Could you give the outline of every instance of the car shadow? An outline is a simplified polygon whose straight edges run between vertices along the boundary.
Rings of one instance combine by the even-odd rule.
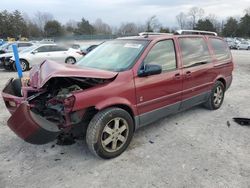
[[[27,161],[37,162],[41,160],[48,161],[50,163],[55,161],[55,165],[59,164],[62,165],[62,162],[71,160],[80,162],[89,161],[103,161],[98,158],[92,155],[89,151],[85,140],[76,140],[75,144],[62,146],[63,145],[57,145],[56,141],[43,145],[33,145],[25,142],[12,133],[8,134],[12,134],[11,139],[2,143],[0,151],[4,155],[9,157],[6,158],[14,158],[18,163],[21,159],[23,161]],[[178,126],[178,122],[184,118],[180,118],[194,113],[201,112],[203,108],[198,106],[185,111],[175,114],[168,116],[146,126],[141,128],[136,131],[131,143],[127,150],[130,152],[141,147],[145,144],[152,143],[155,137],[159,136],[163,130],[171,126]],[[7,149],[11,146],[10,145],[14,146],[11,150]]]

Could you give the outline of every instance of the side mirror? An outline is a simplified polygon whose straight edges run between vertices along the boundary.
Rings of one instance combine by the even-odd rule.
[[[36,50],[35,50],[31,52],[33,55],[39,52]]]
[[[144,77],[152,75],[160,74],[162,71],[162,67],[160,65],[152,64],[147,64],[141,68],[138,74],[139,77]]]

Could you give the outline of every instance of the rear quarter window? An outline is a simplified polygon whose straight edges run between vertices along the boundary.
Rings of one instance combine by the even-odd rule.
[[[220,39],[214,38],[209,38],[210,43],[212,48],[213,48],[214,54],[216,59],[220,61],[226,60],[230,58],[231,57],[230,55],[230,51],[228,47],[224,41]]]

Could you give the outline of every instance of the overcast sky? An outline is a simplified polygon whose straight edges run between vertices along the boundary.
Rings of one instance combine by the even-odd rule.
[[[244,9],[250,6],[250,0],[207,0],[203,1],[193,0],[1,0],[0,6],[0,10],[6,9],[10,11],[17,9],[28,14],[31,18],[37,11],[44,12],[49,12],[53,14],[54,18],[64,23],[71,19],[78,21],[83,17],[87,19],[91,22],[94,22],[97,18],[101,18],[105,22],[117,26],[122,22],[127,22],[144,23],[147,18],[153,15],[157,16],[159,20],[163,25],[172,27],[177,25],[175,17],[180,11],[187,12],[190,7],[197,6],[204,9],[206,14],[215,14],[220,20],[232,16],[242,16]]]

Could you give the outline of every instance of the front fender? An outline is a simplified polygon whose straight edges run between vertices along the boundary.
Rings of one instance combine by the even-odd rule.
[[[137,115],[136,106],[130,103],[130,101],[124,98],[118,97],[111,97],[113,98],[109,98],[96,104],[95,107],[97,110],[101,110],[111,106],[124,105],[129,107],[132,111],[135,116]]]

